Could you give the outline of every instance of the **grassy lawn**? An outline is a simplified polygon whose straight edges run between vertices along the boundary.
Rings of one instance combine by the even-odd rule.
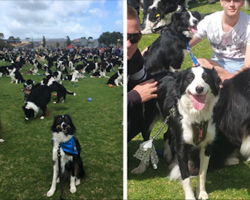
[[[138,166],[139,162],[133,155],[139,147],[139,144],[142,143],[142,137],[139,135],[128,144],[128,169],[127,174],[128,178],[127,185],[127,193],[128,199],[184,199],[184,193],[181,185],[179,181],[170,181],[168,177],[169,173],[167,163],[163,157],[159,157],[158,169],[154,170],[151,164],[144,174],[138,175],[131,174],[131,170]],[[212,173],[208,173],[207,177],[206,188],[210,199],[250,199],[250,187],[249,182],[250,178],[250,163],[246,163],[242,159],[239,165],[227,167]],[[190,10],[197,11],[201,13],[210,13],[221,10],[222,9],[218,0],[215,4],[210,5],[206,3],[208,1],[197,1],[197,3],[190,4]],[[207,40],[205,39],[196,46],[192,48],[192,53],[198,58],[211,58],[212,52]],[[159,35],[157,34],[152,34],[148,35],[144,35],[139,43],[139,47],[141,51],[150,45]],[[156,149],[163,150],[163,133],[168,129],[165,127],[160,136],[158,136],[154,142]],[[185,69],[193,65],[189,56],[187,56],[181,68]],[[152,132],[152,136],[158,131],[162,123],[157,123]],[[193,189],[196,189],[197,181],[195,176],[192,180]],[[242,11],[250,15],[250,11],[245,11],[243,7]]]
[[[21,91],[23,84],[10,84],[11,80],[4,75],[0,80],[0,118],[2,122],[3,129],[0,135],[6,142],[0,143],[0,199],[4,199],[8,200],[15,199],[59,199],[60,193],[60,184],[57,184],[57,189],[53,197],[48,198],[46,195],[51,185],[52,177],[52,146],[51,142],[52,134],[50,130],[55,115],[68,114],[72,117],[73,122],[77,129],[76,135],[82,147],[82,157],[84,164],[86,173],[86,177],[77,188],[77,192],[74,194],[69,193],[69,184],[64,181],[64,199],[122,199],[123,195],[123,128],[122,124],[123,118],[123,87],[115,87],[110,88],[107,84],[107,78],[90,78],[80,79],[75,86],[68,81],[64,81],[63,84],[68,90],[73,91],[78,95],[67,95],[65,103],[53,104],[55,96],[52,95],[51,102],[47,105],[51,115],[42,120],[37,117],[27,121],[24,119],[25,115],[22,109],[23,104],[23,94]],[[31,75],[22,74],[26,80],[30,78],[34,80],[38,83],[42,80],[43,76]],[[22,71],[23,74],[33,66],[26,64]],[[0,67],[7,64],[3,62],[0,62]],[[86,101],[90,96],[93,101]],[[114,72],[106,74],[110,77]],[[44,70],[37,73],[43,74]],[[56,69],[52,67],[52,72]]]

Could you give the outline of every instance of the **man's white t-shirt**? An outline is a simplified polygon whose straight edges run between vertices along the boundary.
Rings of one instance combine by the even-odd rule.
[[[241,11],[240,13],[240,17],[238,21],[232,29],[227,33],[223,31],[222,26],[222,16],[224,11],[219,11],[207,16],[199,23],[197,28],[198,32],[195,34],[198,38],[203,39],[206,35],[213,51],[213,57],[218,59],[229,58],[234,59],[245,58],[246,46],[250,44],[250,16],[246,14]]]

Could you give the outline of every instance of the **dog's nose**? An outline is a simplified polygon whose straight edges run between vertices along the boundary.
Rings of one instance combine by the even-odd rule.
[[[67,126],[66,122],[65,124],[64,122],[62,125],[63,128],[66,128]]]
[[[203,92],[204,89],[205,88],[201,86],[197,86],[196,88],[196,92],[199,94]]]
[[[193,19],[193,24],[196,26],[198,24],[198,20],[197,19]]]

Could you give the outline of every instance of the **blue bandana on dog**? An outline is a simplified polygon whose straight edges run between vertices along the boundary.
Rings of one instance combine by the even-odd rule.
[[[76,146],[75,140],[74,137],[70,137],[72,138],[66,142],[62,143],[64,142],[61,142],[60,145],[63,151],[67,154],[72,154],[77,155],[78,153]]]

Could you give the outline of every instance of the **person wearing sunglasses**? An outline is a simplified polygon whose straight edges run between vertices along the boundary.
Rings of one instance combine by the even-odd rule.
[[[142,110],[142,103],[148,101],[153,98],[156,98],[157,96],[155,93],[157,89],[156,85],[157,83],[154,79],[146,80],[147,74],[143,65],[143,59],[141,53],[138,48],[138,43],[141,38],[140,27],[140,23],[138,15],[135,9],[131,6],[127,6],[127,56],[128,78],[128,91],[127,95],[128,117],[128,142],[136,135],[140,133],[143,126],[143,118],[141,110]]]
[[[223,82],[225,79],[229,79],[245,69],[250,67],[250,16],[241,11],[241,9],[244,5],[244,0],[220,0],[220,3],[223,9],[224,10],[213,13],[207,16],[199,23],[197,28],[197,32],[194,36],[190,42],[191,47],[195,45],[201,41],[205,37],[207,37],[211,47],[213,51],[212,59],[197,59],[200,65],[208,68],[212,68],[214,67]]]

